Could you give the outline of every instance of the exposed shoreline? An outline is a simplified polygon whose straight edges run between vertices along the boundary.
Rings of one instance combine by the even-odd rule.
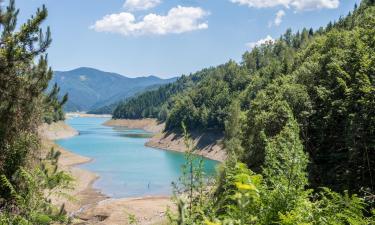
[[[75,181],[73,189],[64,191],[67,195],[74,197],[74,200],[56,196],[52,197],[52,202],[57,205],[65,204],[65,208],[70,215],[75,215],[83,207],[90,204],[95,204],[100,201],[109,198],[98,191],[100,190],[95,190],[92,186],[95,181],[100,177],[97,174],[77,167],[79,165],[91,162],[92,158],[85,157],[71,152],[63,148],[54,142],[57,141],[55,140],[69,138],[80,134],[77,131],[63,122],[57,122],[59,123],[48,124],[50,125],[44,124],[39,128],[39,132],[42,143],[42,150],[46,153],[49,149],[53,148],[61,153],[58,163],[60,169],[67,172],[72,175]]]
[[[79,135],[79,132],[62,121],[60,121],[55,123],[49,124],[42,124],[38,129],[39,136],[44,140],[55,140],[69,138],[74,136]]]
[[[160,224],[165,222],[165,214],[168,207],[174,208],[170,196],[154,196],[134,198],[113,199],[106,196],[98,190],[93,188],[93,184],[99,177],[97,174],[77,167],[79,165],[91,162],[92,159],[71,152],[56,144],[55,140],[72,137],[79,134],[77,131],[63,122],[59,122],[51,125],[44,124],[39,128],[39,132],[42,142],[42,149],[45,153],[52,147],[61,152],[59,163],[59,168],[71,174],[75,179],[75,185],[73,189],[65,191],[68,195],[73,196],[75,200],[68,199],[56,196],[52,198],[52,202],[57,205],[65,204],[65,208],[69,214],[76,218],[73,224],[106,224],[110,225],[127,224],[129,215],[134,215],[137,220],[140,224]]]
[[[184,152],[187,150],[184,141],[183,137],[173,133],[167,133],[163,132],[165,124],[159,122],[155,119],[112,119],[102,124],[106,126],[119,127],[126,127],[132,129],[142,129],[146,131],[154,133],[153,137],[145,143],[146,146],[169,151]],[[193,142],[197,149],[195,153],[209,159],[214,160],[220,162],[224,162],[227,156],[225,151],[222,145],[223,135],[218,133],[206,133],[202,134],[198,132],[193,132],[191,135]]]
[[[113,127],[126,127],[130,129],[141,129],[155,134],[163,131],[165,125],[162,123],[158,123],[157,120],[153,119],[143,119],[139,120],[123,119],[119,120],[115,119],[112,119],[107,121],[102,125]]]
[[[70,112],[65,114],[66,118],[80,117],[84,117],[99,118],[110,118],[113,116],[109,114],[90,114],[82,112]]]
[[[64,204],[68,213],[76,218],[73,224],[102,224],[109,225],[128,224],[129,215],[134,215],[139,224],[165,224],[167,207],[175,208],[170,196],[150,196],[135,198],[128,198],[116,199],[110,198],[94,188],[93,183],[100,177],[96,174],[76,166],[91,162],[92,159],[71,152],[56,144],[55,140],[72,137],[80,134],[62,121],[51,125],[44,124],[40,127],[39,131],[42,141],[43,149],[46,151],[52,147],[61,152],[61,156],[59,162],[60,169],[68,172],[75,178],[76,182],[74,189],[66,192],[71,196],[74,196],[75,201],[70,200],[58,197],[52,199],[55,204],[59,205]],[[104,125],[116,127],[127,127],[131,129],[142,129],[155,134],[145,145],[164,150],[183,152],[186,150],[184,143],[183,137],[172,134],[163,134],[164,126],[153,119],[144,119],[142,120],[109,120]],[[217,134],[192,134],[193,141],[198,147],[198,154],[210,159],[222,162],[225,160],[224,150],[220,145],[221,136]],[[92,117],[88,114],[79,114],[80,117]]]

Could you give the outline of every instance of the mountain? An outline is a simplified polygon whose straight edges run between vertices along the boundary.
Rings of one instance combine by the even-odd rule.
[[[96,109],[105,106],[110,105],[130,97],[136,94],[149,89],[151,87],[155,87],[175,81],[177,78],[163,79],[154,76],[131,78],[115,73],[101,71],[93,68],[83,67],[68,71],[55,71],[53,78],[50,82],[50,88],[56,83],[60,88],[61,95],[68,93],[69,95],[69,99],[64,109],[66,111],[87,111]]]

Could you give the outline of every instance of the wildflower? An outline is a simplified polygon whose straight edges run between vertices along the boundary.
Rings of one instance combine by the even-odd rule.
[[[205,220],[205,224],[208,225],[221,225],[221,223],[208,221],[209,220]]]
[[[235,184],[237,188],[237,189],[245,191],[253,191],[257,190],[255,186],[256,185],[250,184],[245,184],[240,182],[236,182]]]

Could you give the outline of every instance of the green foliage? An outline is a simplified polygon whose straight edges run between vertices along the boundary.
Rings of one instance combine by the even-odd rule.
[[[309,136],[305,139],[308,150],[313,159],[314,165],[311,172],[313,185],[327,185],[337,190],[344,189],[357,190],[362,187],[374,189],[374,171],[375,155],[370,153],[375,149],[374,135],[375,123],[374,115],[375,105],[374,67],[375,59],[372,53],[374,49],[374,30],[358,26],[350,30],[339,30],[333,29],[326,35],[319,38],[300,54],[301,66],[296,70],[295,75],[297,82],[305,86],[309,94],[312,104],[312,108],[306,131]],[[365,23],[375,24],[373,17],[369,17]],[[375,12],[373,7],[363,12],[365,16],[369,12]]]
[[[184,132],[184,141],[187,148],[188,149],[185,154],[186,162],[182,167],[183,172],[178,184],[174,184],[175,197],[178,207],[178,219],[170,221],[180,225],[185,224],[194,224],[194,221],[201,220],[204,213],[200,210],[207,204],[208,197],[204,194],[207,193],[204,180],[203,163],[203,158],[195,153],[196,149],[193,144],[188,133],[187,132],[186,127],[182,122],[182,128]]]
[[[113,118],[118,119],[124,118],[127,119],[154,118],[158,118],[163,121],[165,121],[167,112],[169,107],[170,99],[172,96],[192,86],[202,78],[200,77],[205,75],[205,70],[202,71],[188,77],[187,76],[183,76],[176,81],[176,82],[159,87],[157,90],[148,91],[128,100],[124,102],[119,104],[115,109],[113,114]]]
[[[252,224],[259,220],[258,215],[262,207],[261,196],[260,197],[261,189],[264,188],[262,176],[256,174],[249,170],[245,164],[232,161],[228,161],[226,165],[221,170],[217,188],[214,193],[214,213],[209,218],[210,221],[225,221],[225,224],[229,223],[240,224]]]
[[[188,208],[186,204],[190,200],[187,194],[183,201],[181,195],[178,202],[177,201],[179,216],[171,218],[170,224],[181,224],[188,225],[199,224],[216,225],[220,224],[225,225],[246,225],[255,224],[259,225],[278,224],[288,225],[303,224],[320,225],[327,224],[338,225],[355,224],[362,225],[373,224],[375,220],[374,216],[367,217],[363,214],[366,212],[366,205],[363,199],[354,195],[350,195],[346,192],[342,195],[326,188],[314,195],[310,190],[304,190],[304,186],[291,182],[292,186],[286,182],[277,183],[276,185],[272,183],[273,179],[281,179],[276,177],[262,176],[255,173],[248,169],[245,164],[232,161],[227,163],[222,169],[217,188],[213,193],[205,193],[204,196],[209,196],[210,201],[203,205],[193,200],[193,207],[197,213],[199,212],[198,216],[188,213]],[[272,161],[283,167],[289,164],[282,161]],[[295,177],[304,173],[300,171],[296,170],[291,174]],[[291,175],[287,173],[283,175]]]
[[[375,222],[374,217],[364,217],[365,207],[364,200],[354,195],[350,196],[347,191],[342,195],[334,192],[327,188],[325,188],[316,195],[311,197],[315,201],[309,201],[306,198],[303,203],[298,207],[289,212],[284,214],[280,214],[280,224],[286,225],[303,224],[312,224],[321,225],[325,224],[334,225],[342,225],[346,224],[363,225],[373,224]]]
[[[170,109],[167,119],[168,130],[178,125],[176,121],[183,121],[192,127],[225,129],[226,138],[224,142],[230,156],[220,172],[217,183],[210,196],[213,204],[197,205],[201,213],[199,217],[190,217],[187,213],[180,224],[320,224],[375,224],[373,209],[374,190],[375,146],[375,87],[374,83],[375,49],[375,12],[374,1],[364,1],[347,16],[316,31],[305,29],[294,34],[289,29],[276,43],[268,43],[245,53],[239,71],[246,70],[244,76],[246,80],[236,93],[227,80],[219,78],[224,77],[229,70],[216,74],[212,74],[201,81],[192,89],[174,97],[175,104]],[[213,123],[208,122],[212,114],[217,120]],[[237,160],[245,162],[250,169]],[[215,105],[216,99],[222,104]],[[215,69],[220,72],[220,66]],[[323,185],[329,187],[320,189]]]
[[[180,122],[185,123],[188,130],[197,129],[203,131],[218,131],[226,134],[224,144],[230,156],[246,162],[252,171],[260,173],[265,162],[267,141],[274,138],[292,118],[298,123],[299,137],[304,149],[311,159],[308,169],[309,187],[316,188],[326,186],[340,192],[346,190],[357,193],[363,191],[373,193],[375,189],[375,97],[374,72],[375,64],[375,29],[375,7],[373,1],[369,0],[363,2],[346,16],[317,30],[307,29],[294,33],[289,29],[274,43],[270,42],[244,53],[240,64],[231,61],[223,65],[203,70],[153,92],[148,92],[118,107],[115,118],[135,118],[154,117],[166,122],[166,131],[181,132]]]
[[[64,95],[61,100],[59,100],[58,95],[60,91],[60,88],[55,84],[52,89],[45,98],[45,111],[43,117],[44,122],[49,123],[60,121],[65,119],[65,115],[63,110],[63,106],[67,103],[68,99],[68,94]]]
[[[235,159],[244,154],[244,150],[241,144],[242,129],[244,117],[242,111],[241,113],[240,103],[238,100],[234,100],[231,104],[229,110],[229,114],[228,118],[225,122],[225,138],[224,142],[225,148],[230,158],[230,160]]]
[[[234,62],[232,60],[226,64],[217,67],[210,70],[208,74],[197,84],[197,86],[178,95],[173,98],[173,106],[170,111],[166,123],[166,130],[178,130],[179,126],[179,121],[185,123],[189,130],[193,128],[195,129],[208,130],[213,129],[224,132],[225,122],[228,118],[228,112],[233,99],[236,96],[244,89],[248,81],[246,75],[246,71]]]
[[[57,160],[58,154],[52,153],[45,159],[40,160],[40,147],[37,128],[43,121],[51,122],[63,119],[62,106],[66,101],[68,97],[63,97],[62,101],[58,101],[56,96],[59,90],[56,85],[50,94],[45,94],[49,81],[52,76],[52,71],[49,67],[45,53],[51,42],[49,27],[45,33],[40,28],[48,13],[44,6],[40,9],[25,23],[17,27],[17,16],[19,11],[15,7],[15,0],[10,0],[5,10],[0,8],[0,132],[0,224],[50,224],[54,222],[67,222],[64,208],[56,209],[47,198],[52,192],[69,186],[71,179],[66,173],[57,171]]]
[[[44,92],[52,75],[52,71],[47,66],[47,59],[43,55],[51,41],[49,28],[44,36],[39,27],[47,15],[47,11],[44,7],[36,13],[34,17],[21,26],[18,32],[15,31],[18,12],[15,8],[14,0],[10,2],[5,12],[1,11],[0,29],[1,33],[0,41],[1,45],[0,52],[0,136],[0,173],[5,174],[9,178],[20,166],[24,164],[27,157],[29,149],[35,149],[36,146],[29,144],[26,140],[35,133],[35,125],[41,120]],[[35,64],[33,60],[40,55],[39,62]],[[9,165],[7,162],[13,162]]]
[[[299,137],[299,130],[297,122],[291,117],[280,132],[272,138],[266,141],[264,166],[262,171],[267,189],[266,193],[263,196],[263,202],[266,206],[261,217],[262,224],[272,224],[279,220],[279,214],[287,212],[294,209],[307,195],[305,188],[307,184],[307,175],[306,171],[308,160]]]
[[[71,186],[72,178],[67,173],[57,170],[57,164],[59,153],[52,149],[49,153],[39,164],[39,166],[30,171],[23,167],[20,167],[10,180],[4,175],[0,175],[0,186],[3,191],[3,195],[0,199],[0,203],[2,211],[0,213],[0,224],[50,224],[53,222],[67,223],[69,221],[64,210],[64,205],[59,208],[51,204],[49,199],[52,194],[56,195],[58,193],[63,194],[61,191]]]

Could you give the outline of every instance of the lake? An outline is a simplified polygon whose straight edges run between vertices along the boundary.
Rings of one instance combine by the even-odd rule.
[[[148,196],[151,195],[170,195],[172,191],[171,183],[178,180],[182,172],[181,166],[185,163],[184,153],[161,150],[144,146],[151,134],[143,130],[136,129],[118,128],[109,127],[101,125],[109,118],[84,118],[79,117],[66,120],[66,123],[79,131],[80,135],[66,139],[58,140],[57,143],[66,149],[78,154],[92,158],[92,162],[78,166],[97,174],[101,177],[92,186],[108,196],[115,198]],[[205,172],[208,176],[215,174],[215,168],[218,162],[204,158],[204,168]]]

